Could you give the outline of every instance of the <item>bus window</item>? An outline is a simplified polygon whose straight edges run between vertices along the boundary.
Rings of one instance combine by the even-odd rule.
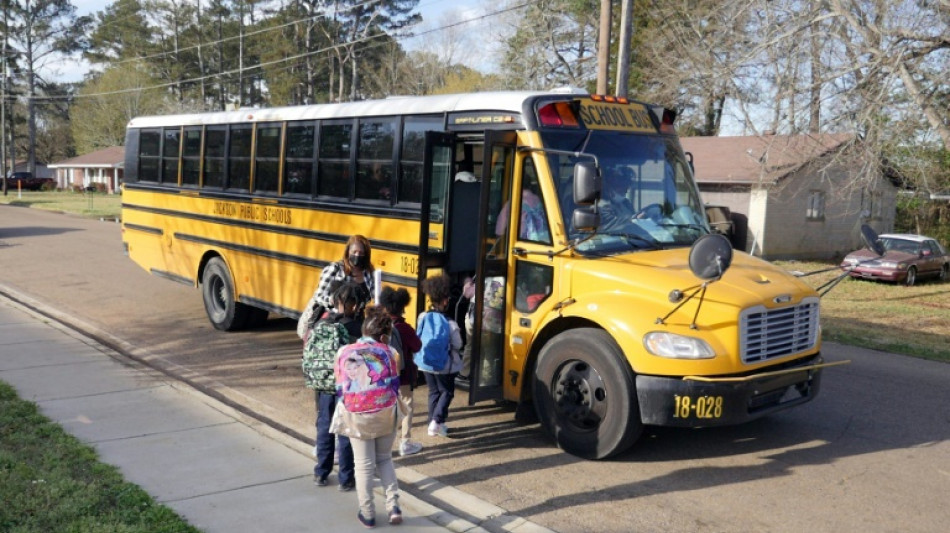
[[[310,194],[313,171],[315,131],[315,124],[297,122],[288,124],[287,129],[285,150],[284,189],[284,194]]]
[[[522,261],[517,261],[515,276],[515,307],[517,311],[525,313],[533,312],[552,292],[554,270],[552,266]]]
[[[248,191],[250,184],[250,162],[252,138],[252,126],[245,124],[231,125],[230,131],[229,148],[227,157],[228,161],[228,188]]]
[[[161,134],[160,130],[142,130],[140,135],[139,148],[139,156],[138,179],[141,181],[148,181],[155,182],[159,181],[159,173],[161,154],[160,150],[161,144]]]
[[[178,128],[166,128],[163,133],[162,164],[162,170],[161,181],[166,183],[178,185],[179,156],[181,135],[181,130]]]
[[[224,185],[224,163],[227,129],[223,126],[207,126],[205,133],[205,141],[204,164],[202,186],[205,187],[222,188]]]
[[[359,145],[357,155],[357,166],[356,199],[383,200],[390,201],[393,196],[393,157],[396,127],[394,119],[385,120],[361,120],[359,126]]]
[[[320,128],[318,182],[318,195],[345,198],[349,198],[349,177],[350,153],[352,123],[323,123]]]
[[[522,191],[520,211],[521,213],[518,233],[519,239],[547,244],[552,243],[544,204],[533,159],[528,157],[524,159],[522,182]]]
[[[254,188],[256,192],[273,193],[278,193],[280,155],[282,126],[278,123],[271,123],[267,124],[258,124],[257,129],[255,151],[255,159]]]
[[[201,127],[187,127],[184,132],[184,138],[182,154],[182,186],[188,186],[195,187],[199,184],[201,145],[202,131]]]
[[[420,203],[422,194],[422,178],[425,142],[425,131],[439,131],[443,129],[441,117],[407,117],[403,128],[401,157],[397,193],[397,202]]]

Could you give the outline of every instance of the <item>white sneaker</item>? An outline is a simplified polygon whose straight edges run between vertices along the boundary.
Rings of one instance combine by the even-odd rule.
[[[419,443],[411,441],[407,439],[400,442],[399,450],[400,456],[406,456],[418,453],[422,450],[422,445]]]
[[[429,425],[427,430],[429,436],[439,436],[440,429],[441,425],[434,420],[432,420]]]

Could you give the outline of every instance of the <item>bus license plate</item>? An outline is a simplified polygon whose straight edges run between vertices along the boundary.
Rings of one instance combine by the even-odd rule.
[[[675,409],[674,418],[687,419],[687,418],[706,419],[717,419],[722,416],[723,408],[723,398],[720,396],[703,396],[695,398],[688,396],[684,396],[674,395]]]

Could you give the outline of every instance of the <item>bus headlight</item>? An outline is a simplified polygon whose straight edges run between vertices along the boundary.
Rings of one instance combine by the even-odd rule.
[[[716,357],[710,345],[701,339],[665,332],[650,332],[645,335],[643,339],[644,346],[651,354],[662,357],[677,359],[704,359]]]

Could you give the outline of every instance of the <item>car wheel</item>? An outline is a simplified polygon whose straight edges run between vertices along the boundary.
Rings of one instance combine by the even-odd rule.
[[[941,282],[947,280],[950,273],[950,265],[944,263],[941,267],[938,277]]]
[[[208,319],[217,330],[232,331],[241,329],[246,323],[248,311],[248,306],[235,301],[235,292],[233,282],[229,270],[221,257],[215,257],[210,260],[205,268],[202,280],[202,295]]]
[[[632,445],[642,432],[643,426],[641,422],[633,373],[622,352],[610,336],[601,329],[580,328],[561,333],[545,345],[540,354],[533,381],[533,396],[536,412],[543,427],[553,436],[561,449],[576,456],[588,459],[603,459],[624,451]]]
[[[905,281],[905,286],[913,286],[916,282],[917,275],[917,271],[916,267],[912,266],[908,269]]]

